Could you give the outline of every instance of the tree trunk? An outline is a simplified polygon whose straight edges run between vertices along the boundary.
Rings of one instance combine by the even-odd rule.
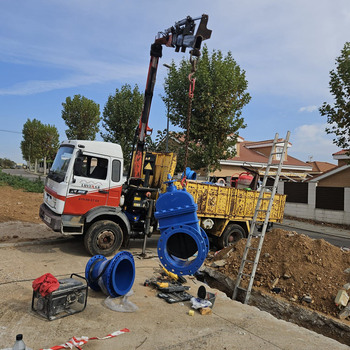
[[[47,167],[46,158],[45,156],[43,160],[44,164],[44,175],[46,175],[47,171]]]
[[[34,172],[35,173],[37,173],[38,167],[38,163],[37,159],[35,159]]]

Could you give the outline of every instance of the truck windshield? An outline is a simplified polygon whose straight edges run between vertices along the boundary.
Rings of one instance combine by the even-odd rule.
[[[64,180],[66,173],[68,167],[73,153],[74,147],[72,146],[63,146],[61,147],[60,147],[56,155],[56,156],[49,173],[48,176],[51,179],[58,182],[62,182]]]

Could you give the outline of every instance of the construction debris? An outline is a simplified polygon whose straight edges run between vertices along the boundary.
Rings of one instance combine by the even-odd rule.
[[[350,305],[349,301],[350,283],[346,283],[338,292],[334,300],[335,304],[340,310],[338,317],[343,320],[350,317]]]
[[[199,311],[201,315],[208,315],[212,314],[212,309],[210,307],[206,307],[204,308],[200,308]]]
[[[343,320],[349,317],[350,315],[350,304],[349,304],[343,309],[342,309],[338,315],[338,317],[342,320]]]

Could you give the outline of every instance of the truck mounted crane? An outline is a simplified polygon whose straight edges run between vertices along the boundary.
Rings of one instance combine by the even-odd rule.
[[[77,234],[83,234],[85,247],[93,255],[100,254],[109,255],[118,250],[122,243],[126,244],[130,237],[146,237],[152,233],[152,229],[155,224],[153,194],[160,188],[152,185],[149,180],[152,175],[158,154],[145,152],[145,141],[147,134],[150,130],[148,126],[149,117],[159,60],[162,56],[162,46],[175,48],[176,52],[184,52],[189,48],[191,56],[199,56],[202,42],[210,38],[211,30],[207,29],[208,15],[204,14],[196,19],[189,16],[167,29],[158,33],[150,51],[150,61],[141,116],[135,135],[135,144],[127,181],[123,182],[123,155],[119,145],[95,141],[71,140],[62,142],[46,180],[44,194],[44,202],[40,207],[40,217],[52,229],[66,235]],[[166,179],[166,173],[161,177]],[[199,20],[198,29],[196,24]]]

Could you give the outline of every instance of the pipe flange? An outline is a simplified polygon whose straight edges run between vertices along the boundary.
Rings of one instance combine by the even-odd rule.
[[[90,288],[96,291],[100,291],[101,289],[99,285],[98,284],[98,279],[94,281],[93,271],[94,273],[94,267],[99,261],[102,262],[108,259],[102,255],[96,255],[91,258],[90,259],[87,264],[85,270],[85,277],[87,281]],[[96,275],[95,278],[97,277]]]
[[[107,268],[105,273],[103,275],[103,281],[108,293],[112,297],[118,297],[126,294],[131,288],[134,282],[135,276],[135,269],[133,256],[130,252],[122,251],[114,256],[111,260]],[[126,279],[127,283],[122,290],[119,286],[117,269],[120,263],[124,262],[122,261],[127,261],[131,263],[132,277],[131,279]],[[125,276],[119,276],[119,278],[125,278]]]
[[[175,225],[162,232],[158,242],[157,250],[160,261],[167,270],[178,275],[192,275],[200,268],[207,256],[209,249],[209,240],[204,230],[197,231],[194,227],[186,225]],[[167,247],[169,239],[176,234],[185,234],[190,236],[197,245],[197,253],[190,258],[194,259],[182,259],[173,255],[169,252]]]

